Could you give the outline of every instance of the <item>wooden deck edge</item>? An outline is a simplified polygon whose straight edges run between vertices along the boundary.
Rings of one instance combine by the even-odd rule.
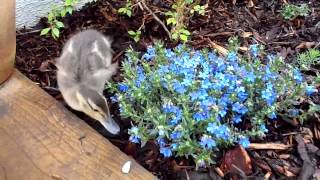
[[[137,179],[142,180],[155,179],[157,178],[125,154],[81,120],[71,113],[66,108],[24,76],[16,70],[9,80],[0,88],[0,179],[77,179],[101,179],[106,180],[119,179],[123,180],[128,179],[132,180]],[[131,171],[127,175],[121,172],[122,165],[128,160],[132,161]]]

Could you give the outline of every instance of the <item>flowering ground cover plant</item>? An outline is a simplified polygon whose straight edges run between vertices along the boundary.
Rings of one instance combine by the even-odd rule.
[[[155,140],[160,148],[160,152],[164,157],[179,156],[192,157],[198,167],[213,164],[215,154],[221,148],[238,144],[248,148],[251,139],[264,136],[268,131],[266,124],[269,121],[274,121],[282,117],[302,117],[303,111],[295,108],[297,100],[302,97],[311,95],[318,91],[313,86],[304,81],[303,75],[295,68],[283,62],[282,58],[270,55],[263,56],[261,47],[255,44],[250,46],[250,54],[241,57],[236,51],[230,51],[226,57],[220,57],[215,53],[206,49],[200,50],[193,50],[181,44],[173,49],[165,49],[161,43],[157,43],[152,47],[148,48],[146,53],[142,55],[132,50],[128,50],[126,59],[123,64],[123,83],[109,83],[108,86],[117,94],[111,99],[119,104],[121,116],[132,119],[134,125],[129,131],[131,142],[144,144],[147,140]]]

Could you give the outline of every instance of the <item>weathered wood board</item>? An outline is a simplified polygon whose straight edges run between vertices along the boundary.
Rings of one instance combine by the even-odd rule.
[[[123,180],[128,179],[132,180],[134,179],[141,180],[156,179],[154,176],[122,152],[85,123],[70,112],[66,108],[24,76],[20,72],[15,71],[11,78],[4,84],[0,88],[0,179],[16,179],[21,180],[25,179],[32,180],[37,179],[41,180],[50,179],[73,179],[77,180],[82,179],[106,180],[119,179]],[[122,165],[128,160],[132,160],[131,170],[129,174],[123,174],[121,171]]]

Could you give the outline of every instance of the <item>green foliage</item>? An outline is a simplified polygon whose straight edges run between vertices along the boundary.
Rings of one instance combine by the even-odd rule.
[[[190,11],[193,15],[195,11],[196,12],[201,15],[204,16],[205,15],[205,11],[206,7],[207,6],[199,5],[200,4],[196,5],[193,7],[194,8],[190,10]]]
[[[177,40],[179,39],[184,42],[186,42],[191,34],[189,31],[184,28],[180,28],[182,29],[178,29],[178,30],[173,32],[172,34],[172,38],[173,40]]]
[[[301,53],[298,55],[297,62],[301,69],[306,70],[310,69],[311,65],[319,64],[320,60],[320,50],[316,49],[309,49],[309,50],[303,53]]]
[[[130,48],[126,55],[127,59],[123,63],[123,81],[119,83],[108,82],[108,86],[115,94],[111,101],[119,103],[121,117],[132,119],[134,125],[129,131],[130,141],[143,144],[150,139],[157,142],[160,148],[160,153],[165,157],[178,156],[191,157],[198,167],[213,164],[215,155],[221,148],[236,144],[248,147],[251,138],[262,137],[268,132],[267,124],[280,118],[287,119],[297,118],[301,120],[308,118],[305,111],[301,109],[297,109],[302,99],[307,99],[319,90],[304,80],[303,74],[296,68],[284,62],[281,57],[271,55],[263,56],[263,48],[256,44],[250,46],[249,54],[242,55],[236,51],[238,43],[236,38],[232,38],[229,51],[226,57],[222,57],[207,49],[199,50],[194,50],[184,45],[180,45],[173,49],[165,49],[161,43],[157,43],[153,46],[148,47],[147,52],[141,55]],[[311,106],[307,113],[311,114],[319,111],[319,106]]]
[[[64,26],[63,22],[62,22],[58,20],[64,17],[68,14],[72,14],[73,12],[74,7],[78,2],[78,0],[65,0],[63,5],[62,7],[58,7],[58,6],[54,4],[52,9],[51,12],[48,13],[47,20],[49,25],[50,26],[41,30],[40,34],[42,36],[50,34],[54,39],[56,39],[60,37],[60,30],[65,27]]]
[[[133,16],[132,15],[132,4],[131,0],[127,0],[127,2],[125,6],[118,9],[118,13],[123,15],[127,15],[129,17]]]
[[[286,4],[283,8],[281,12],[282,16],[287,20],[292,20],[298,17],[299,16],[308,16],[310,10],[307,4],[296,5],[292,4]]]
[[[135,42],[138,42],[140,40],[141,32],[140,30],[135,31],[129,30],[128,33],[129,34],[131,38],[133,38]]]
[[[187,25],[188,19],[192,17],[196,12],[200,15],[204,16],[206,11],[207,5],[201,5],[200,6],[199,1],[187,0],[179,0],[175,1],[172,2],[175,2],[171,5],[171,9],[164,13],[166,17],[165,21],[167,26],[171,27],[170,33],[170,37],[172,40],[186,42],[189,38],[191,34],[189,30],[187,29]],[[140,6],[136,6],[141,2],[133,0],[127,0],[127,3],[122,7],[118,9],[118,13],[130,17],[132,16],[132,12],[134,7],[138,7]],[[140,32],[140,34],[135,33],[131,30],[129,34],[136,42],[140,40],[141,30],[136,32]],[[140,30],[144,28],[144,19],[143,22],[140,28],[138,29]],[[144,2],[147,3],[147,1]],[[145,7],[144,10],[146,10]]]

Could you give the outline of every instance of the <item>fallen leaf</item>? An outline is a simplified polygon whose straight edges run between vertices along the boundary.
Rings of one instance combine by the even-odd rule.
[[[236,148],[228,151],[227,152],[224,156],[223,159],[223,161],[220,167],[222,171],[226,174],[228,172],[232,172],[239,173],[239,169],[245,173],[247,175],[251,174],[252,173],[252,169],[251,160],[248,154],[245,149],[241,146],[237,146]]]
[[[137,145],[135,143],[129,142],[128,143],[125,148],[124,151],[127,155],[135,156],[137,149]]]
[[[308,49],[312,47],[317,43],[314,42],[301,42],[298,46],[297,45],[295,49]]]
[[[246,38],[253,36],[253,33],[251,32],[243,32],[241,35],[241,37]]]

